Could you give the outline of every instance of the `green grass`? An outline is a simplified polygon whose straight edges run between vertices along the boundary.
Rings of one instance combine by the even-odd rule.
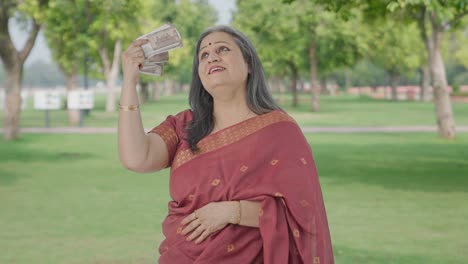
[[[434,105],[430,102],[410,102],[400,101],[396,102],[390,101],[376,100],[366,97],[344,95],[335,97],[321,96],[321,108],[319,112],[315,113],[310,112],[310,94],[302,94],[300,98],[300,105],[296,108],[291,108],[291,96],[287,95],[281,105],[289,113],[303,126],[376,126],[435,125]],[[177,113],[188,108],[187,94],[177,94],[172,96],[163,96],[159,102],[150,102],[142,105],[142,115],[144,126],[150,128],[158,124],[169,115]],[[105,113],[105,99],[104,95],[97,95],[96,99],[95,108],[84,120],[84,126],[93,127],[116,127],[118,113]],[[32,99],[30,98],[29,107],[21,113],[21,127],[45,127],[45,111],[32,110]],[[468,125],[468,103],[452,103],[455,118],[457,125]],[[67,126],[67,114],[65,110],[50,111],[51,127],[57,127]],[[4,121],[0,120],[0,127]]]
[[[162,238],[161,222],[167,212],[168,192],[168,171],[142,175],[125,171],[118,162],[115,135],[62,135],[26,134],[17,142],[0,141],[0,263],[156,263],[157,254],[156,249]],[[468,263],[468,230],[467,226],[468,212],[468,134],[460,134],[455,142],[440,140],[432,133],[390,134],[308,134],[320,174],[335,251],[336,263],[380,263],[389,264],[406,263],[411,264]]]

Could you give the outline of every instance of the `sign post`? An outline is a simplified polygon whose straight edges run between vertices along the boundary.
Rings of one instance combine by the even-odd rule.
[[[38,110],[44,110],[45,112],[45,127],[50,127],[50,117],[49,110],[59,110],[61,107],[61,99],[60,95],[58,91],[36,91],[34,94],[34,108]]]
[[[67,101],[68,105],[68,109],[79,110],[88,110],[93,108],[94,106],[94,95],[93,91],[89,90],[76,90],[68,92],[68,96]],[[80,117],[80,126],[83,126],[83,111],[79,111],[81,112]]]

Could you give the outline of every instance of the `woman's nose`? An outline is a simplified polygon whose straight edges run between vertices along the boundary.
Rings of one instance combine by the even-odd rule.
[[[208,61],[209,63],[214,62],[218,62],[220,59],[219,55],[214,52],[213,52],[209,54]]]

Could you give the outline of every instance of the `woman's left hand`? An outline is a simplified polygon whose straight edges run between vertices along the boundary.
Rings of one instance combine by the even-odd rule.
[[[181,225],[187,225],[181,232],[182,236],[192,232],[187,238],[186,241],[191,241],[196,238],[199,238],[194,242],[197,244],[203,241],[211,234],[223,228],[230,223],[235,223],[238,216],[239,202],[233,201],[226,201],[222,202],[212,202],[196,210],[191,214],[181,221]]]

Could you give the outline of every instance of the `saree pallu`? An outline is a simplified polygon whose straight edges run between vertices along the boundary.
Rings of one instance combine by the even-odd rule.
[[[149,131],[159,134],[167,145],[170,158],[170,193],[172,200],[168,206],[168,215],[163,222],[163,232],[166,238],[159,247],[159,263],[237,263],[298,263],[327,264],[334,263],[328,224],[320,186],[315,165],[310,147],[299,127],[289,115],[278,110],[252,118],[214,133],[202,139],[198,144],[200,152],[192,153],[185,139],[184,127],[192,118],[192,112],[187,110],[175,116],[170,116],[160,125]],[[231,225],[210,235],[207,239],[198,245],[193,242],[187,242],[181,232],[184,228],[180,221],[196,210],[211,202],[232,201],[239,200],[259,201],[262,205],[259,214],[259,228]]]

